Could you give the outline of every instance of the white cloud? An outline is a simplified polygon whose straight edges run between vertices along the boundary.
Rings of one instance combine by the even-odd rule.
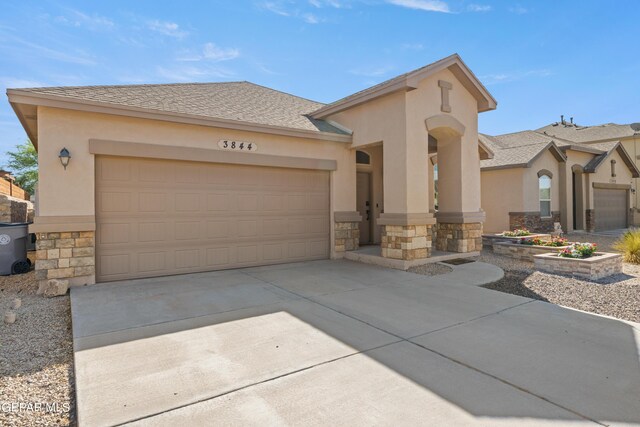
[[[177,23],[165,21],[156,20],[152,20],[147,23],[147,27],[151,30],[162,34],[168,36],[178,38],[183,38],[188,35],[188,32],[180,29],[180,27]]]
[[[184,51],[177,59],[178,61],[185,62],[194,62],[207,60],[213,62],[220,62],[234,59],[240,56],[240,52],[239,49],[233,48],[223,48],[216,45],[215,43],[210,42],[203,45],[202,49],[198,52],[188,51]]]
[[[309,0],[308,3],[317,8],[330,7],[338,9],[347,8],[350,6],[344,2],[337,0]]]
[[[215,78],[229,79],[235,75],[232,71],[218,67],[209,67],[185,66],[166,68],[161,66],[157,68],[157,74],[164,79],[175,82],[195,82]]]
[[[66,16],[56,16],[55,21],[63,24],[78,27],[85,27],[94,30],[111,29],[115,27],[115,23],[108,18],[96,14],[90,15],[74,9],[69,9],[69,14]]]
[[[315,15],[311,13],[307,13],[303,15],[303,17],[304,21],[310,24],[316,24],[320,23],[320,19]]]
[[[434,12],[450,13],[451,11],[447,3],[443,1],[439,0],[387,0],[387,2],[394,5],[412,9]]]
[[[544,78],[553,75],[551,71],[547,69],[537,69],[533,70],[509,73],[493,74],[478,77],[484,85],[492,85],[502,83],[506,83],[521,80],[530,77],[539,77]]]
[[[378,77],[383,76],[387,74],[395,68],[392,66],[382,66],[378,67],[366,67],[354,69],[348,71],[352,74],[360,76],[369,77]]]
[[[22,88],[43,87],[48,85],[40,81],[20,78],[8,77],[0,77],[0,87],[11,88]]]
[[[405,43],[400,46],[400,48],[403,50],[413,50],[417,51],[419,50],[423,50],[424,48],[423,44],[419,43]]]
[[[74,50],[71,48],[65,51],[49,48],[45,46],[34,43],[22,38],[11,35],[6,35],[5,39],[0,45],[0,52],[10,50],[20,54],[20,56],[48,58],[58,61],[80,65],[96,65],[96,61],[91,56],[80,50]],[[16,48],[19,46],[28,48],[28,54]],[[5,43],[6,39],[14,43]],[[0,33],[0,36],[4,35]]]
[[[519,14],[519,15],[528,13],[529,11],[529,10],[519,5],[517,5],[513,7],[508,8],[511,13]]]
[[[273,13],[283,16],[289,16],[292,14],[286,10],[283,6],[282,4],[274,2],[265,2],[261,4],[261,7]]]
[[[471,4],[467,5],[467,10],[473,12],[487,12],[491,10],[493,8],[489,5]]]

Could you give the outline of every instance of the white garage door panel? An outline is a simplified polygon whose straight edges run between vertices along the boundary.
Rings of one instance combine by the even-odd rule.
[[[624,189],[616,189],[594,188],[594,195],[595,224],[597,231],[627,228],[627,223],[628,207],[628,192]]]
[[[329,254],[329,172],[258,167],[97,156],[96,163],[97,279],[103,281],[173,274],[327,258]]]

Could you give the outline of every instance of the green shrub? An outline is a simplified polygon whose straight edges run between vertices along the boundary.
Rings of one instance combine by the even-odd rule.
[[[635,229],[625,233],[618,241],[614,243],[613,248],[618,251],[622,252],[625,263],[626,262],[637,264],[640,264],[640,229]]]

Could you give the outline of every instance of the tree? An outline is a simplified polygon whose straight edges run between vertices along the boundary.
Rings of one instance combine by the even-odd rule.
[[[17,145],[15,151],[10,151],[6,153],[9,158],[6,167],[16,177],[16,184],[29,193],[34,195],[35,187],[38,181],[38,164],[37,153],[31,141],[27,140],[22,144]]]

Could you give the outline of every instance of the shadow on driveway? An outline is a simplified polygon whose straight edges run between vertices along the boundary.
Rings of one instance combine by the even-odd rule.
[[[208,424],[347,424],[529,425],[579,423],[640,422],[639,330],[632,324],[585,314],[526,298],[496,292],[462,283],[466,273],[477,283],[487,271],[487,264],[470,264],[465,273],[429,277],[345,261],[322,261],[120,282],[71,290],[79,422],[83,425],[116,425],[130,422],[143,425]]]

